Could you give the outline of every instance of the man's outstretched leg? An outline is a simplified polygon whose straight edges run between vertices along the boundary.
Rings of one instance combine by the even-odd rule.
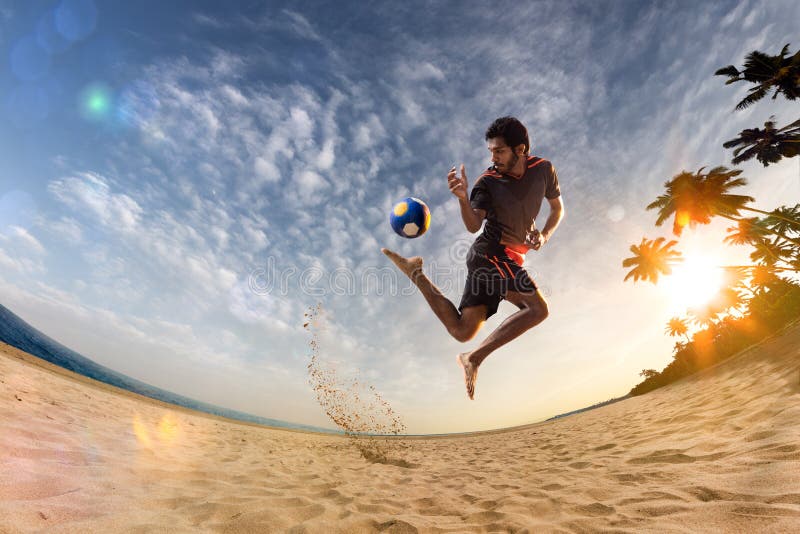
[[[457,356],[457,361],[464,371],[465,384],[469,398],[473,400],[478,368],[485,358],[492,352],[543,321],[548,315],[547,303],[538,291],[530,294],[507,291],[506,300],[518,306],[520,310],[509,316],[473,351],[462,353]]]
[[[486,317],[486,305],[465,308],[462,314],[439,290],[422,271],[423,259],[418,256],[406,258],[386,248],[381,248],[382,252],[405,274],[409,277],[414,284],[418,287],[433,311],[451,335],[457,340],[463,342],[473,338],[484,322]]]

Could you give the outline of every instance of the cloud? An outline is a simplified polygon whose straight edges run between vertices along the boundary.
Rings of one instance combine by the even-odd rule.
[[[191,13],[190,19],[197,24],[203,26],[216,29],[223,29],[231,26],[219,18],[210,16],[210,15],[202,13]]]
[[[163,285],[205,307],[209,305],[207,297],[211,295],[224,295],[237,279],[237,274],[218,253],[228,249],[230,238],[228,228],[233,222],[224,210],[215,209],[207,210],[199,209],[191,214],[195,219],[205,221],[202,234],[198,233],[194,225],[180,220],[167,210],[153,208],[146,210],[135,200],[126,194],[116,192],[104,176],[91,172],[79,172],[72,176],[54,180],[48,186],[48,191],[77,214],[86,214],[101,225],[97,230],[114,242],[113,246],[119,250],[136,251],[136,262],[131,262],[124,273],[95,270],[96,282],[107,284],[107,296],[118,294],[119,277],[140,278],[153,289]],[[158,268],[149,280],[137,266]],[[258,235],[252,230],[251,234],[257,241]]]
[[[417,63],[413,63],[401,61],[396,69],[396,77],[406,82],[419,82],[431,80],[440,81],[445,80],[445,75],[442,70],[428,61],[424,61]]]
[[[113,226],[123,231],[132,231],[136,228],[142,213],[142,209],[136,201],[126,194],[122,193],[116,194],[112,193],[106,179],[92,172],[83,172],[75,175],[53,180],[48,186],[48,191],[65,204],[72,208],[89,214],[104,226]]]
[[[254,169],[258,178],[259,178],[265,183],[273,183],[278,181],[281,177],[281,173],[275,164],[269,160],[258,156],[255,160]]]
[[[38,256],[45,254],[45,249],[38,239],[32,235],[24,228],[17,226],[9,226],[10,238],[20,244],[26,250]]]
[[[57,220],[50,220],[42,219],[36,224],[43,230],[50,233],[60,239],[74,245],[79,244],[83,241],[83,230],[81,225],[74,219],[70,217],[63,216]]]
[[[0,263],[4,268],[21,274],[30,275],[39,275],[44,274],[46,270],[42,262],[37,259],[33,259],[8,252],[0,247]]]
[[[46,255],[46,250],[42,243],[26,229],[22,227],[10,225],[4,233],[0,233],[0,265],[9,270],[24,275],[43,275],[46,271],[43,260]]]
[[[285,9],[281,12],[286,15],[291,22],[291,29],[298,35],[302,37],[313,41],[322,42],[323,40],[310,23],[304,16],[297,12]]]

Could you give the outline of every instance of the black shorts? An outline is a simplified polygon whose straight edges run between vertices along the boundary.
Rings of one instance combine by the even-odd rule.
[[[486,319],[496,313],[501,300],[505,299],[507,291],[515,291],[521,293],[533,293],[537,292],[537,287],[524,268],[509,257],[503,249],[488,253],[476,252],[473,245],[469,250],[466,261],[468,270],[467,279],[459,308],[459,312],[468,307],[484,304],[487,306]]]

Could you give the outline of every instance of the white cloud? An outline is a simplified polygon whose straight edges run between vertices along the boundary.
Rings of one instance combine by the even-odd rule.
[[[277,182],[280,178],[280,173],[276,165],[271,161],[262,157],[256,157],[254,165],[254,170],[259,178],[264,182],[269,183]]]
[[[21,244],[24,249],[38,256],[45,254],[45,249],[38,239],[31,234],[24,228],[17,226],[10,226],[9,229],[12,240],[13,238],[17,243]]]
[[[39,240],[26,229],[12,224],[7,228],[5,233],[0,233],[0,265],[6,269],[24,275],[40,275],[47,272],[42,258],[46,255],[46,250]]]
[[[189,214],[191,224],[164,210],[153,210],[148,217],[143,217],[144,210],[137,201],[125,194],[115,192],[105,178],[96,173],[84,172],[73,176],[52,181],[47,188],[55,197],[77,213],[87,213],[102,224],[101,231],[128,250],[136,250],[136,261],[130,264],[130,268],[156,266],[158,275],[144,281],[154,288],[161,284],[194,301],[198,309],[210,307],[209,295],[223,296],[236,280],[237,276],[222,254],[229,248],[230,235],[228,229],[234,223],[225,211],[212,206],[206,207],[200,199],[195,199],[196,211]],[[95,282],[106,285],[105,296],[139,293],[132,285],[126,289],[120,285],[143,272],[138,269],[121,272],[94,268]],[[202,220],[203,234],[198,233],[193,225]],[[107,265],[111,258],[95,261],[96,266]]]
[[[445,79],[445,74],[442,70],[426,60],[418,63],[402,62],[397,66],[396,77],[407,82],[418,82],[432,80],[441,81]]]
[[[222,86],[221,90],[224,95],[227,96],[229,101],[233,104],[240,107],[247,107],[249,103],[248,99],[243,95],[241,91],[237,88],[227,84]]]
[[[73,218],[63,216],[59,219],[53,221],[43,220],[38,224],[42,229],[71,244],[78,244],[82,242],[83,232],[81,225]]]
[[[83,172],[76,175],[54,180],[48,185],[48,191],[65,204],[73,208],[81,211],[85,210],[104,226],[112,226],[123,231],[132,231],[136,228],[142,213],[142,209],[136,201],[126,194],[122,193],[117,194],[111,193],[109,185],[105,179],[99,175],[92,172]]]
[[[10,254],[0,247],[0,266],[2,266],[8,270],[27,275],[32,275],[36,274],[40,275],[45,273],[45,268],[42,262],[37,259],[33,259],[15,254]]]
[[[302,14],[286,9],[283,12],[291,22],[291,29],[301,37],[314,41],[322,41],[322,39],[315,29],[314,29],[309,21]]]
[[[218,29],[226,28],[230,26],[220,19],[215,17],[210,16],[206,14],[200,13],[192,13],[191,20],[198,24],[202,26]]]
[[[372,112],[364,121],[354,125],[354,132],[352,136],[354,140],[355,148],[362,150],[372,147],[386,139],[387,135],[386,130],[380,118]]]

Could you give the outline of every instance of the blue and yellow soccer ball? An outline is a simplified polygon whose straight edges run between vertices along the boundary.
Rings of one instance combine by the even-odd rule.
[[[396,203],[390,215],[390,223],[393,230],[399,235],[406,238],[416,238],[424,234],[430,226],[430,211],[428,207],[422,200],[412,197],[408,197]]]

